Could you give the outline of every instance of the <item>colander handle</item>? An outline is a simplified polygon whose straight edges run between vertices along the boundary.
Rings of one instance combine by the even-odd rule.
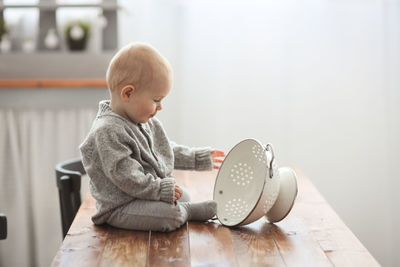
[[[271,152],[272,157],[269,165],[269,170],[270,178],[273,178],[274,173],[273,172],[273,167],[272,167],[275,160],[275,157],[273,147],[271,143],[267,143],[265,146],[265,150]]]

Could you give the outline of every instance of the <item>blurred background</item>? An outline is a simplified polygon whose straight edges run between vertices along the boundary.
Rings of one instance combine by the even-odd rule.
[[[148,42],[157,48],[170,62],[174,70],[174,86],[158,116],[165,126],[171,140],[191,146],[209,146],[227,151],[244,138],[253,138],[273,144],[280,165],[296,166],[304,172],[360,241],[383,266],[400,266],[400,257],[396,250],[400,237],[397,227],[400,223],[399,204],[400,173],[397,162],[400,157],[400,0],[303,0],[225,1],[195,0],[69,1],[1,0],[0,5],[0,80],[59,79],[83,79],[104,80],[107,63],[118,48],[132,41]],[[54,171],[56,162],[79,156],[78,147],[88,131],[96,113],[99,100],[109,98],[105,86],[44,86],[2,83],[0,94],[0,212],[6,214],[9,224],[8,239],[0,241],[0,266],[49,266],[62,241],[59,206]]]

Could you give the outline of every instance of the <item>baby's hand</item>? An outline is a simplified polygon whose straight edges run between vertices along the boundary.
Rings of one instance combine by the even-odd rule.
[[[219,169],[220,167],[220,163],[224,162],[223,161],[223,158],[226,156],[224,152],[220,150],[212,150],[211,153],[211,155],[213,163],[213,168],[215,169]],[[218,159],[221,158],[222,156],[222,159]]]
[[[174,194],[174,201],[176,201],[181,198],[181,197],[183,193],[182,189],[177,185],[175,185]]]

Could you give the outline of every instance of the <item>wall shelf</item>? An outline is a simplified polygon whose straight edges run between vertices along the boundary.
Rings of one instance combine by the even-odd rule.
[[[78,4],[73,4],[57,3],[56,0],[41,0],[36,4],[5,4],[0,0],[0,20],[4,18],[4,10],[9,9],[32,8],[38,9],[39,13],[38,30],[36,45],[36,50],[30,53],[24,53],[16,44],[12,50],[6,53],[0,53],[0,79],[104,79],[108,64],[112,56],[118,47],[117,24],[117,15],[119,8],[116,0],[104,0],[96,4],[90,3],[86,3],[82,1]],[[57,10],[66,8],[100,8],[107,21],[106,27],[101,30],[103,32],[97,35],[99,40],[96,52],[86,50],[80,51],[71,51],[67,49],[65,45],[60,45],[52,50],[47,49],[44,43],[45,37],[50,29],[58,29],[57,25],[56,16]],[[60,33],[57,33],[60,41],[64,39],[60,37]]]
[[[102,9],[102,12],[107,21],[107,25],[102,31],[102,50],[115,50],[117,47],[117,14],[119,7],[116,0],[104,0],[101,2],[96,4],[84,3],[84,1],[79,4],[59,4],[54,0],[41,0],[36,4],[23,4],[19,5],[15,4],[4,4],[2,0],[0,0],[0,20],[4,20],[4,11],[7,9],[34,8],[39,9],[39,24],[38,22],[39,31],[37,41],[37,50],[48,50],[45,46],[44,41],[47,34],[50,29],[55,29],[57,32],[57,25],[56,16],[57,10],[64,8],[98,8]],[[59,46],[53,50],[60,50],[61,46]],[[60,33],[56,32],[60,40]]]
[[[17,53],[4,54],[0,55],[0,79],[68,79],[72,78],[83,79],[104,79],[105,77],[108,64],[114,53],[113,51],[104,51],[99,54],[83,52],[65,52],[42,52],[29,54]]]

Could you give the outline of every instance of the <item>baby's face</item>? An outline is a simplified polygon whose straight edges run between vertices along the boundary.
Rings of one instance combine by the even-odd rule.
[[[129,101],[126,105],[125,112],[131,121],[135,123],[146,123],[148,120],[156,115],[158,111],[162,109],[162,101],[168,94],[170,90],[171,86],[171,78],[169,74],[163,74],[157,76],[148,86],[139,91],[135,91]]]

